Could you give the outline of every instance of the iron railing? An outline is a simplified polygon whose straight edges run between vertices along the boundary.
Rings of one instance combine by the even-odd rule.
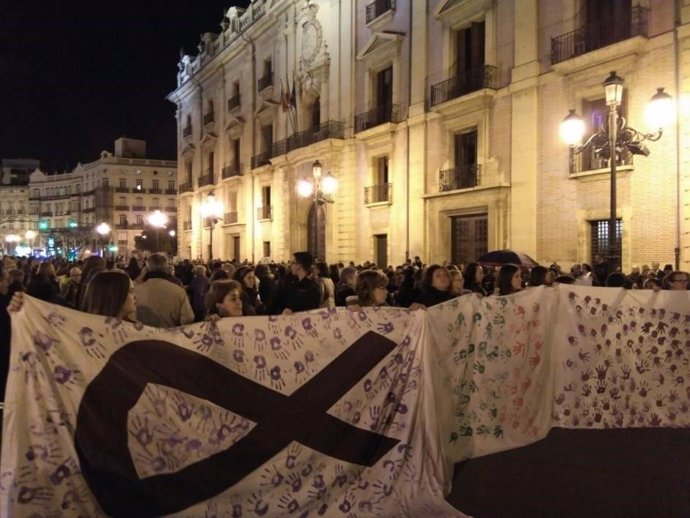
[[[238,221],[238,212],[234,211],[235,212],[228,212],[224,214],[224,221],[226,224],[230,224],[237,223]]]
[[[167,206],[163,209],[167,212],[177,212],[177,207],[173,206]]]
[[[134,211],[146,211],[146,206],[142,205],[133,205],[131,210]]]
[[[636,36],[647,36],[648,30],[649,9],[640,5],[632,7],[631,16],[629,25],[624,21],[616,24],[615,28],[608,27],[603,30],[597,30],[586,27],[582,27],[551,39],[551,63],[556,64],[561,62],[627,39]]]
[[[344,139],[344,133],[345,123],[342,121],[326,121],[315,128],[311,128],[294,134],[286,139],[286,146],[288,152],[305,147],[318,142],[331,138]]]
[[[237,163],[234,163],[229,165],[222,168],[222,178],[224,179],[232,177],[241,176],[241,164]]]
[[[117,223],[115,226],[116,229],[120,229],[120,230],[129,228],[129,223],[127,222],[123,222],[125,223]]]
[[[129,209],[129,205],[116,205],[115,208],[115,210],[128,211]]]
[[[148,191],[149,194],[162,194],[162,190],[158,188],[150,188]]]
[[[126,187],[116,187],[115,190],[115,192],[120,193],[128,193],[130,192],[130,188]]]
[[[481,184],[481,166],[477,164],[472,164],[454,167],[453,169],[439,170],[439,189],[441,192],[461,189],[473,188]]]
[[[213,173],[209,170],[207,170],[205,175],[199,177],[198,181],[198,185],[199,187],[203,187],[208,185],[212,185],[214,182],[214,177]]]
[[[366,6],[366,23],[369,24],[377,18],[387,12],[395,8],[395,0],[376,0]]]
[[[240,94],[236,94],[236,95],[228,99],[227,106],[227,110],[230,111],[240,106],[241,99],[240,98]]]
[[[383,202],[392,203],[392,183],[385,183],[383,184],[369,186],[364,188],[364,199],[365,204],[381,203]]]
[[[257,219],[260,220],[271,220],[272,218],[272,206],[263,206],[257,208]]]
[[[174,189],[166,189],[165,192],[166,195],[175,195],[177,194],[177,190],[173,188]]]
[[[470,93],[486,88],[493,89],[497,89],[497,67],[490,65],[482,65],[482,66],[462,72],[458,72],[451,78],[431,86],[431,94],[430,105],[434,106]]]
[[[181,194],[187,192],[192,192],[193,190],[193,186],[191,181],[187,182],[186,182],[179,185],[179,193]]]
[[[269,160],[271,157],[271,151],[266,151],[252,157],[251,163],[251,167],[254,169],[269,164]]]
[[[603,169],[610,169],[610,164],[608,158],[601,157],[588,147],[584,149],[581,153],[575,153],[571,150],[569,165],[569,170],[571,174],[588,171]],[[633,155],[627,148],[622,154],[617,161],[617,166],[626,166],[633,165]]]
[[[273,73],[268,71],[265,75],[258,79],[257,85],[258,93],[269,87],[273,85]]]
[[[214,113],[215,112],[212,111],[205,113],[203,117],[203,122],[205,126],[214,122]]]
[[[392,104],[387,104],[375,108],[367,112],[355,116],[355,132],[360,132],[388,122],[397,123],[402,121],[402,111],[398,105]]]

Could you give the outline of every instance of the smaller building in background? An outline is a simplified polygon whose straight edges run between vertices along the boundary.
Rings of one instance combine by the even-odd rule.
[[[28,213],[38,234],[35,239],[34,249],[40,248],[46,255],[72,256],[82,254],[88,249],[92,252],[115,256],[130,256],[135,246],[135,239],[149,226],[147,218],[157,210],[167,216],[167,228],[176,230],[177,220],[177,161],[151,159],[146,157],[146,141],[122,137],[114,142],[114,153],[103,151],[98,159],[93,162],[78,165],[70,172],[51,174],[36,170],[29,176]],[[110,232],[98,233],[95,228],[106,222]]]
[[[30,174],[41,166],[38,159],[1,159],[0,164],[0,243],[3,253],[12,254],[25,251],[21,247],[28,244],[25,231],[35,228],[36,224],[35,218],[32,222],[28,212],[28,186]],[[33,237],[30,232],[27,237]]]

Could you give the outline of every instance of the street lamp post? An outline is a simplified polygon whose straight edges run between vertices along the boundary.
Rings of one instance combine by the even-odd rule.
[[[218,221],[222,219],[224,207],[222,201],[216,198],[212,190],[206,199],[201,203],[200,210],[201,215],[204,220],[208,221],[209,225],[209,250],[208,254],[209,258],[209,263],[212,259],[213,247],[212,243],[214,226]]]
[[[107,223],[103,222],[96,227],[96,232],[100,235],[102,239],[111,232],[111,227]],[[99,249],[101,244],[99,241]],[[100,251],[102,252],[102,248]]]
[[[151,226],[155,228],[155,242],[156,252],[159,252],[159,233],[160,229],[166,227],[168,220],[168,216],[164,213],[159,210],[155,210],[153,213],[148,216],[148,221]]]
[[[316,228],[314,234],[314,245],[313,256],[318,257],[320,253],[319,230],[326,223],[320,220],[320,207],[327,203],[331,204],[335,202],[332,196],[337,189],[337,180],[329,171],[324,177],[322,174],[322,165],[317,159],[312,166],[312,173],[313,181],[303,177],[297,184],[297,192],[300,197],[304,198],[308,198],[312,197],[313,202],[313,206],[316,210]],[[320,258],[325,260],[325,256]]]
[[[618,239],[616,232],[617,200],[617,180],[616,176],[617,160],[627,154],[637,154],[648,156],[650,152],[643,143],[645,140],[656,141],[660,139],[663,133],[663,129],[670,121],[673,116],[673,99],[659,87],[647,107],[647,118],[650,125],[655,131],[648,133],[641,132],[627,125],[626,119],[618,114],[618,110],[622,102],[623,86],[624,80],[613,71],[603,83],[606,103],[609,108],[607,120],[598,131],[591,135],[585,143],[581,144],[585,129],[584,121],[572,109],[561,124],[561,137],[570,147],[570,170],[574,173],[574,156],[587,148],[591,148],[596,155],[608,159],[610,172],[610,211],[608,223],[608,248],[609,272],[615,271],[621,266]]]

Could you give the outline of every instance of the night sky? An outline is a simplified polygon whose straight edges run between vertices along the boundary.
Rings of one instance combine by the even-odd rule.
[[[196,55],[201,32],[219,32],[224,10],[234,5],[246,6],[250,1],[226,0],[125,0],[118,2],[91,0],[0,0],[0,158],[37,158],[47,170],[69,170],[78,163],[96,160],[102,150],[113,151],[113,141],[122,135],[147,140],[149,158],[176,159],[175,106],[164,97],[175,88],[180,47],[188,53]]]

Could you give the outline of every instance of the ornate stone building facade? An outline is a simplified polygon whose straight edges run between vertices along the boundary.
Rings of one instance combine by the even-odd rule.
[[[103,151],[97,161],[79,165],[70,172],[59,174],[47,174],[39,170],[32,172],[28,189],[28,213],[35,223],[33,227],[38,233],[35,239],[34,248],[42,248],[49,254],[67,255],[66,249],[75,247],[104,249],[111,244],[117,251],[107,252],[114,255],[129,256],[135,246],[134,238],[148,227],[148,216],[157,210],[168,215],[168,228],[177,228],[177,165],[175,161],[150,159],[146,157],[146,141],[128,138],[120,138],[115,141],[114,153]],[[108,234],[99,237],[95,228],[102,223],[107,223],[112,231]]]
[[[247,9],[229,8],[218,33],[204,33],[196,56],[182,55],[178,72],[178,87],[167,97],[177,105],[178,134],[180,255],[208,258],[212,234],[213,257],[288,260],[292,252],[308,248],[328,261],[373,260],[380,264],[398,264],[418,254],[426,261],[470,262],[485,250],[511,248],[529,253],[542,262],[588,262],[605,244],[609,202],[609,162],[588,152],[574,157],[558,137],[559,124],[573,107],[586,119],[592,132],[605,111],[602,83],[612,69],[625,79],[623,115],[632,126],[644,130],[644,106],[660,86],[676,99],[678,118],[659,141],[649,145],[650,156],[623,157],[618,169],[618,216],[621,220],[623,267],[655,260],[689,266],[688,211],[682,194],[690,188],[688,169],[690,132],[687,102],[690,89],[690,0],[430,0],[426,2],[391,0],[254,0]],[[323,197],[300,198],[295,190],[301,178],[311,179],[316,160],[339,181],[332,203],[322,203]],[[202,218],[200,207],[211,191],[225,206],[217,226]]]

